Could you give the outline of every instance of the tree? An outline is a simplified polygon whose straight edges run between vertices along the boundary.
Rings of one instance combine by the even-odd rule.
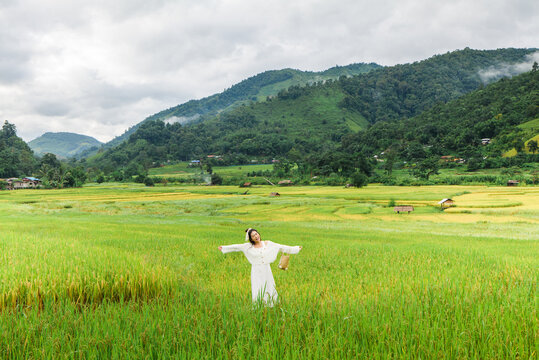
[[[392,172],[394,166],[395,158],[396,157],[393,151],[392,151],[388,153],[384,163],[383,167],[386,172],[387,176],[391,176]]]
[[[535,140],[530,140],[527,145],[529,151],[533,153],[534,155],[538,150],[538,142]],[[536,62],[535,64],[537,64]]]
[[[423,179],[428,180],[430,176],[439,173],[439,159],[436,157],[430,157],[420,162],[413,170],[413,175]]]
[[[152,178],[151,177],[147,177],[144,179],[144,183],[145,185],[151,187],[149,186],[154,186],[154,182]]]
[[[479,158],[477,157],[472,157],[468,159],[467,166],[467,171],[472,172],[478,170],[481,166],[481,162]]]
[[[522,151],[524,148],[524,142],[520,139],[516,139],[513,141],[513,145],[515,149],[517,152],[518,153],[522,152]]]
[[[40,167],[41,166],[45,164],[53,168],[59,168],[61,167],[61,163],[60,162],[57,158],[55,154],[50,153],[46,153],[46,155],[45,153],[41,159],[40,163]]]
[[[367,185],[368,183],[368,177],[363,173],[358,171],[354,173],[351,178],[351,184],[356,187],[360,188]]]
[[[6,119],[2,128],[1,134],[2,138],[6,139],[10,139],[11,138],[16,137],[16,127],[14,124],[10,124]]]
[[[215,173],[214,173],[212,174],[211,175],[211,184],[214,185],[221,185],[223,181],[223,179],[219,174]]]

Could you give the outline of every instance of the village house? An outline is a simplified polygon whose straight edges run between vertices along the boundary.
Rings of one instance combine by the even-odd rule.
[[[14,190],[32,188],[38,188],[41,184],[41,180],[34,177],[25,177],[21,179],[17,178],[12,178],[4,179],[3,181],[7,184],[6,189],[9,190]]]

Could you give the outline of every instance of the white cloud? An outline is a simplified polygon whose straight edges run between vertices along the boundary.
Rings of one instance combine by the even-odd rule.
[[[0,1],[0,117],[15,123],[24,140],[30,140],[46,131],[71,131],[93,136],[105,142],[154,113],[194,98],[209,96],[261,71],[290,67],[306,70],[322,70],[335,65],[372,61],[385,65],[415,61],[460,48],[539,47],[539,4],[532,0],[451,1],[421,0],[407,1],[309,0],[260,2],[243,0],[159,1],[144,0],[90,1],[60,0],[50,1],[28,0]]]
[[[510,77],[530,70],[535,62],[539,62],[539,51],[532,54],[526,56],[526,60],[520,63],[512,64],[502,63],[479,71],[479,75],[484,83],[486,83],[497,80],[503,77]]]

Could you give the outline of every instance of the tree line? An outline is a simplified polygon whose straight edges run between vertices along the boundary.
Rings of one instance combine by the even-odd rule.
[[[30,148],[21,138],[17,136],[15,125],[10,123],[6,119],[0,131],[0,178],[18,178],[26,176],[34,176],[39,177],[42,182],[42,186],[52,188],[76,187],[81,186],[87,180],[87,173],[85,168],[79,164],[65,162],[61,162],[54,154],[46,154],[41,157],[37,157]]]

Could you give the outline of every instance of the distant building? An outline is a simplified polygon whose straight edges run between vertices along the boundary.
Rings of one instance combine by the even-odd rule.
[[[450,162],[454,161],[453,158],[454,160],[454,156],[448,155],[444,156],[441,156],[441,160],[444,160],[446,162]]]
[[[441,206],[442,210],[444,210],[444,209],[454,205],[454,201],[451,199],[449,197],[438,202]]]
[[[508,180],[507,182],[507,186],[518,186],[519,182],[518,180]]]
[[[396,206],[394,207],[394,211],[398,213],[402,212],[406,212],[409,213],[413,211],[414,211],[414,207],[411,205],[399,205],[401,206]]]
[[[277,192],[272,192],[271,191],[270,196],[279,196],[281,195]]]
[[[38,188],[41,184],[41,180],[37,178],[33,177],[26,177],[21,179],[17,178],[11,178],[3,180],[7,183],[7,189],[10,190],[24,189],[31,188]]]
[[[294,183],[290,180],[282,180],[278,182],[278,185],[285,186],[291,185]]]
[[[491,139],[489,138],[483,138],[482,141],[482,145],[486,145],[490,143]]]

